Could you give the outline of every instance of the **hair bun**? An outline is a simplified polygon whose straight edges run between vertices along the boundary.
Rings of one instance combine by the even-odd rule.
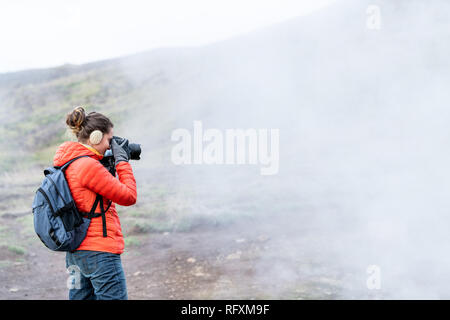
[[[86,114],[84,108],[80,106],[77,106],[71,113],[67,114],[66,120],[66,124],[68,125],[75,135],[77,135],[81,131],[86,120]]]

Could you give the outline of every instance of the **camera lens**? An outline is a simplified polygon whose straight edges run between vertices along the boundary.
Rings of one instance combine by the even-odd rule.
[[[140,160],[141,148],[139,144],[131,143],[128,146],[130,154],[130,159],[133,160]]]

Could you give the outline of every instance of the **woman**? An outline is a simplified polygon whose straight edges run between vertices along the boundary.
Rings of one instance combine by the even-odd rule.
[[[66,179],[79,212],[90,212],[98,194],[102,196],[105,207],[108,203],[112,202],[105,215],[106,229],[103,228],[102,216],[92,218],[86,237],[76,251],[66,253],[66,267],[70,270],[77,272],[75,278],[77,283],[69,291],[69,299],[73,300],[88,299],[92,300],[109,299],[128,299],[127,293],[126,282],[120,256],[124,249],[124,241],[120,223],[114,203],[124,206],[129,206],[135,204],[137,196],[135,179],[128,158],[127,152],[113,140],[113,124],[107,117],[99,113],[93,112],[86,115],[85,110],[79,106],[67,115],[66,122],[77,138],[78,142],[69,141],[62,144],[58,149],[54,158],[54,166],[61,166],[73,158],[84,155],[89,157],[78,158],[66,169]],[[99,161],[110,147],[114,156],[116,171],[119,179],[115,178]],[[101,213],[100,205],[96,208],[95,213]]]

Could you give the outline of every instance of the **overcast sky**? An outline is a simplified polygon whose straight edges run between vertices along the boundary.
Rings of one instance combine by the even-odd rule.
[[[297,16],[310,13],[336,0],[152,0],[143,1],[129,0],[124,1],[100,0],[16,0],[0,2],[0,72],[56,66],[67,63],[77,64],[125,55],[160,47],[175,46],[196,46],[224,39]]]

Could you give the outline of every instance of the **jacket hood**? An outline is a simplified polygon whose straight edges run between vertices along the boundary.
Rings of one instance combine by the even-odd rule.
[[[62,166],[67,162],[78,156],[89,156],[97,160],[100,160],[104,157],[98,155],[80,143],[71,141],[67,141],[60,145],[57,150],[53,160],[53,166]]]

